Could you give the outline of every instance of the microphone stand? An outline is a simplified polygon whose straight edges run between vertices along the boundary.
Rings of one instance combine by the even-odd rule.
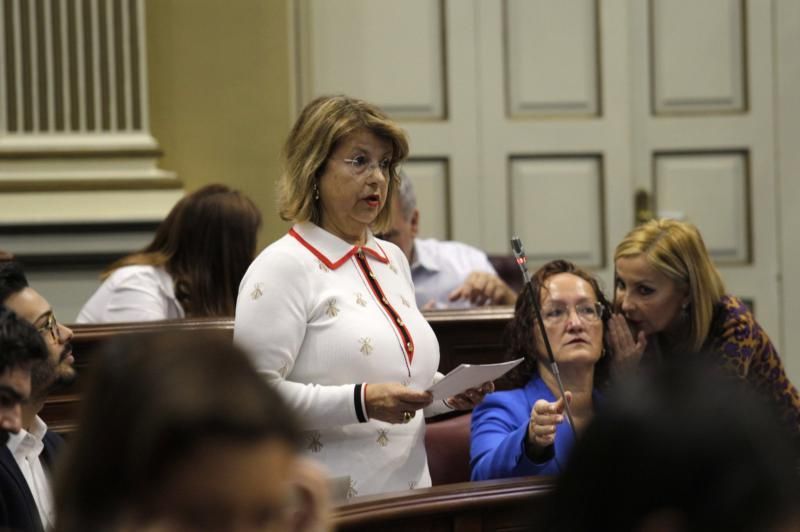
[[[545,328],[537,295],[533,293],[533,287],[531,278],[527,268],[527,258],[520,238],[515,236],[511,240],[511,245],[516,261],[520,268],[525,282],[525,288],[534,309],[535,321],[538,325],[540,333],[544,343],[550,363],[551,370],[556,380],[561,396],[563,400],[569,424],[571,428],[576,441],[577,441],[577,434],[570,407],[565,395],[565,390],[560,375],[559,369],[552,350]]]

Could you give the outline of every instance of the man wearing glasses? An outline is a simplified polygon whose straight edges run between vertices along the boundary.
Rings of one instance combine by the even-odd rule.
[[[57,383],[71,381],[75,375],[71,344],[72,330],[58,322],[47,300],[29,286],[26,278],[18,263],[10,261],[0,263],[0,303],[34,326],[41,336],[47,349],[47,358],[31,366],[30,400],[22,405],[22,429],[16,434],[12,434],[2,452],[9,451],[16,462],[38,511],[38,516],[33,514],[32,519],[38,517],[39,522],[32,529],[51,529],[54,524],[53,502],[48,468],[50,459],[64,441],[56,434],[47,430],[47,426],[38,415],[50,390]]]

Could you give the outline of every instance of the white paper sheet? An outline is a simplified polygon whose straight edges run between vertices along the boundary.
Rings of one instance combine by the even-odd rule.
[[[492,381],[500,377],[512,369],[524,360],[523,357],[515,360],[507,362],[481,365],[461,364],[450,372],[441,380],[429,388],[428,391],[432,392],[435,400],[444,399],[461,393],[470,388],[475,388],[488,381]]]

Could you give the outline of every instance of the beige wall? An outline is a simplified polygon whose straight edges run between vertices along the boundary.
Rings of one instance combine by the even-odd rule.
[[[279,154],[291,120],[290,101],[288,3],[284,0],[146,0],[146,15],[151,131],[165,153],[159,166],[176,172],[188,191],[208,183],[221,181],[247,193],[261,209],[264,219],[260,240],[262,246],[283,234],[286,228],[276,214],[274,184],[280,170]]]

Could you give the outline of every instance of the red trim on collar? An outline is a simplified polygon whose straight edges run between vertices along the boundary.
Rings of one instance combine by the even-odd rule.
[[[379,248],[382,255],[376,251],[368,247],[362,247],[363,251],[382,263],[387,264],[389,263],[388,255],[386,253],[380,245],[376,239],[376,246]]]
[[[288,233],[297,240],[329,268],[335,270],[350,258],[357,250],[355,246],[348,251],[344,256],[334,263],[329,259],[320,251],[307,241],[292,228],[291,228]]]
[[[359,246],[354,246],[338,260],[334,262],[329,259],[319,250],[306,240],[292,227],[287,234],[293,237],[313,254],[330,269],[334,270],[343,264],[358,251]],[[388,257],[380,245],[375,242],[383,255],[372,249],[365,246],[361,247],[362,250],[380,262],[385,264],[389,262]]]

